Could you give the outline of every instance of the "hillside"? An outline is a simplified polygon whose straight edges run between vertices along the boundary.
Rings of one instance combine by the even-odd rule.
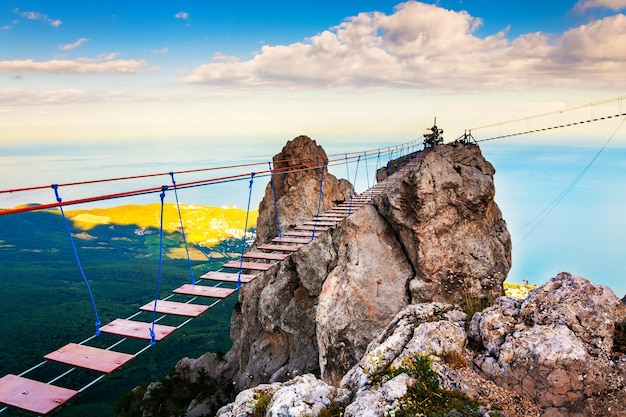
[[[0,298],[0,375],[20,373],[41,361],[42,356],[70,342],[79,342],[93,333],[93,311],[58,210],[0,216]],[[159,244],[157,205],[143,206],[123,206],[106,209],[68,210],[67,214],[72,220],[72,232],[85,273],[91,284],[101,320],[105,323],[118,317],[127,317],[148,301],[154,298]],[[115,404],[125,392],[167,373],[181,355],[198,356],[206,351],[224,352],[232,345],[229,336],[230,317],[236,299],[232,297],[212,308],[209,313],[187,325],[184,330],[143,354],[140,358],[78,397],[71,405],[54,414],[60,417],[94,415],[105,417],[115,415]],[[224,260],[236,257],[240,250],[245,211],[229,207],[182,206],[182,214],[193,254],[193,269],[196,276],[220,267]],[[189,280],[189,271],[175,205],[167,205],[165,215],[167,225],[164,240],[165,257],[163,265],[162,295]],[[72,376],[72,380],[61,382],[72,385],[81,383],[79,376]],[[26,415],[7,409],[2,416]],[[253,226],[257,215],[251,212],[249,225]],[[45,374],[33,376],[44,380],[49,376]],[[133,345],[128,350],[139,349]]]

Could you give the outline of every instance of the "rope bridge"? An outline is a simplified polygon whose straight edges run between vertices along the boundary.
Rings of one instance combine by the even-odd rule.
[[[113,178],[52,185],[56,201],[48,204],[24,206],[0,211],[0,215],[4,215],[57,208],[61,211],[76,257],[94,309],[96,330],[94,335],[78,343],[70,343],[44,356],[43,361],[18,375],[10,374],[0,378],[0,403],[7,405],[0,413],[11,407],[42,415],[49,414],[130,361],[234,293],[266,271],[270,270],[322,234],[336,226],[355,211],[368,204],[391,184],[400,180],[406,171],[412,169],[439,141],[439,130],[433,130],[433,135],[425,135],[426,141],[414,141],[393,147],[373,149],[369,151],[330,155],[328,161],[308,160],[274,161],[286,163],[287,168],[274,168],[267,162],[236,165],[231,166]],[[161,218],[159,268],[154,299],[139,308],[138,312],[126,318],[119,318],[101,326],[95,301],[74,246],[69,225],[63,211],[64,206],[158,193],[161,200]],[[269,177],[276,206],[274,176],[313,169],[319,173],[320,189],[317,212],[314,217],[288,231],[282,231],[275,206],[278,235],[268,243],[259,245],[253,250],[247,250],[248,218],[246,218],[239,259],[223,263],[219,270],[205,273],[197,283],[193,273],[178,200],[178,190],[237,181],[249,181],[248,204],[246,214],[250,212],[251,191],[255,179]],[[626,116],[621,105],[626,96],[572,108],[470,129],[456,141],[464,142],[482,142],[573,126]],[[191,282],[174,289],[167,297],[161,299],[159,294],[163,245],[163,204],[166,193],[173,191],[176,197],[183,238],[189,262]],[[354,177],[355,182],[361,160],[365,163],[368,189],[358,195],[352,190],[349,200],[339,204],[327,211],[323,205],[323,174],[332,166],[346,165],[350,181],[350,163],[356,166]],[[102,195],[93,195],[65,201],[60,197],[60,191],[72,186],[124,181],[141,178],[165,177],[170,179],[169,184]],[[67,388],[54,384],[77,369],[87,369],[101,374],[79,389]],[[395,163],[396,172],[371,187],[367,161],[376,158],[376,169],[380,166],[381,156],[389,159],[388,170]],[[45,383],[25,376],[50,362],[61,363],[71,368]],[[493,137],[474,139],[473,132],[522,122],[526,122],[526,128],[514,133],[502,134]],[[218,170],[238,170],[242,172],[199,180],[177,183],[174,177],[192,173],[220,171]],[[595,110],[602,105],[613,105],[608,113],[580,119],[566,123],[563,116],[574,111],[589,109]],[[113,350],[129,338],[149,341],[147,345],[132,355]],[[90,346],[91,342],[102,333],[121,338],[106,348]],[[538,128],[530,128],[530,120],[556,116],[558,122]],[[19,193],[50,188],[45,186],[0,190],[0,194]],[[168,317],[178,317],[183,321],[176,325],[160,324]],[[615,135],[616,131],[576,180],[580,178]],[[137,316],[147,313],[151,315],[152,321],[136,321]],[[212,300],[210,305],[195,303],[200,299]],[[174,297],[186,297],[185,301],[173,301]],[[398,166],[400,160],[404,165]]]
[[[264,272],[270,270],[322,234],[336,226],[342,221],[402,178],[404,174],[422,159],[429,149],[420,150],[421,144],[418,140],[396,146],[351,154],[330,155],[328,161],[295,160],[285,161],[287,168],[278,168],[254,171],[196,181],[176,183],[175,176],[192,172],[234,169],[246,170],[260,164],[246,164],[234,166],[116,178],[4,190],[0,193],[20,193],[52,187],[55,197],[55,202],[0,211],[0,215],[4,215],[56,208],[60,210],[81,273],[88,290],[95,317],[95,333],[79,343],[69,343],[45,355],[42,362],[17,375],[9,374],[0,378],[0,403],[5,405],[1,413],[10,407],[40,415],[47,415],[65,404],[104,378],[122,367],[157,343],[163,340],[231,295]],[[245,223],[239,259],[223,263],[219,270],[206,273],[197,282],[193,274],[178,199],[178,190],[226,182],[249,180],[248,204],[246,213],[250,212],[251,191],[255,179],[269,176],[276,201],[273,184],[274,176],[310,169],[319,173],[319,193],[317,215],[287,231],[279,230],[279,235],[266,244],[259,245],[253,250],[247,250],[248,217]],[[159,265],[154,299],[139,307],[139,311],[126,318],[117,318],[102,326],[95,300],[82,266],[64,210],[64,206],[157,193],[161,201],[160,226]],[[189,262],[191,282],[181,285],[164,298],[160,298],[163,249],[163,207],[166,194],[174,191],[183,238]],[[323,188],[324,174],[329,166],[345,164],[350,177],[349,164],[355,164],[354,180],[358,174],[359,165],[364,161],[368,185],[370,180],[367,161],[376,159],[376,171],[380,166],[381,156],[389,159],[388,170],[393,159],[402,161],[404,166],[396,166],[394,172],[358,195],[352,189],[349,199],[328,210],[323,205]],[[72,186],[162,176],[169,176],[171,184],[154,187],[64,201],[61,197],[61,190]],[[98,376],[79,389],[64,388],[58,382],[78,369],[96,372]],[[50,362],[70,367],[66,371],[44,382],[26,376]],[[129,339],[145,341],[149,343],[133,354],[114,350]],[[103,333],[119,339],[105,348],[89,345]],[[171,320],[177,317],[179,321],[176,325],[160,324],[166,319]],[[142,321],[138,319],[141,314],[151,315],[151,321]],[[206,298],[210,304],[195,302]]]

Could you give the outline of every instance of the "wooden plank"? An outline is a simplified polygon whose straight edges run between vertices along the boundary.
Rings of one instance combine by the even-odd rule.
[[[72,390],[14,375],[8,374],[0,379],[0,403],[25,411],[41,415],[46,415],[60,407],[78,394],[78,391]]]
[[[328,226],[332,227],[337,225],[337,222],[319,221],[306,221],[302,223],[304,224],[302,225],[311,226],[317,226],[328,227]]]
[[[223,264],[223,268],[230,268],[248,270],[253,270],[266,271],[270,269],[277,264],[273,263],[266,263],[252,262],[230,261]]]
[[[134,355],[117,352],[78,344],[70,343],[59,349],[44,356],[44,359],[62,363],[80,368],[87,369],[109,374],[118,369],[134,358]]]
[[[190,303],[186,303],[163,300],[157,300],[156,312],[162,314],[190,317],[198,317],[208,310],[209,306]],[[153,312],[155,308],[154,301],[152,301],[139,308],[142,311]]]
[[[216,298],[226,298],[234,292],[235,292],[235,289],[222,288],[188,284],[184,284],[184,285],[178,288],[173,290],[174,293],[181,294],[196,296]]]
[[[104,333],[125,337],[146,340],[151,340],[150,330],[152,327],[152,323],[121,319],[117,318],[112,322],[100,328],[100,330]],[[155,340],[158,341],[162,340],[168,336],[176,330],[176,327],[156,324],[154,326]]]
[[[321,225],[301,225],[295,227],[294,230],[305,231],[326,231],[330,229],[330,227]]]
[[[319,230],[313,231],[285,231],[282,236],[293,237],[305,237],[318,236],[324,232],[325,231],[317,229]]]
[[[234,282],[238,282],[240,278],[242,283],[246,283],[251,281],[257,277],[257,275],[245,274],[231,273],[211,271],[205,274],[200,277],[202,279],[215,281]]]
[[[260,252],[250,251],[245,253],[244,253],[243,257],[246,258],[254,259],[275,260],[279,261],[283,260],[289,256],[289,254],[279,253],[272,253]]]
[[[299,250],[302,246],[291,245],[269,244],[262,244],[257,246],[257,249],[276,251],[295,252]]]
[[[291,243],[302,244],[306,244],[310,243],[313,239],[307,239],[291,237],[285,237],[281,238],[277,237],[272,239],[272,242],[281,243]]]

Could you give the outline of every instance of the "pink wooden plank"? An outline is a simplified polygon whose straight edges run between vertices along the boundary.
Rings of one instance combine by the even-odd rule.
[[[282,236],[293,237],[310,237],[313,235],[318,236],[324,232],[325,231],[321,230],[317,229],[316,231],[285,231]]]
[[[152,323],[121,319],[117,318],[112,322],[100,328],[102,332],[119,336],[147,340],[151,340],[150,331],[152,327]],[[156,324],[154,326],[155,340],[158,341],[162,340],[168,336],[176,330],[176,327]]]
[[[173,292],[179,294],[183,294],[195,296],[209,297],[216,298],[225,298],[232,294],[235,290],[233,289],[221,288],[189,284],[185,284],[178,288],[173,290]]]
[[[273,251],[277,251],[294,252],[298,251],[301,247],[299,246],[291,245],[269,244],[262,244],[257,246],[257,249],[268,250]]]
[[[44,356],[45,359],[54,361],[82,368],[110,374],[134,358],[134,355],[118,352],[72,343],[70,343],[59,349]]]
[[[303,244],[307,244],[311,242],[311,239],[297,238],[291,238],[287,237],[281,238],[277,237],[277,238],[272,239],[272,242],[281,243],[288,243]]]
[[[209,306],[190,303],[186,303],[163,300],[158,300],[156,308],[157,313],[171,315],[190,317],[198,317],[208,310]],[[154,312],[154,300],[139,308],[142,311]]]
[[[327,226],[315,225],[302,225],[294,227],[294,230],[299,231],[326,231],[330,229],[331,228]]]
[[[10,374],[0,378],[0,403],[26,411],[41,415],[46,415],[58,408],[78,394],[78,391],[76,391],[40,382]]]
[[[223,268],[233,268],[238,269],[240,268],[246,270],[254,270],[265,271],[270,269],[277,264],[273,263],[269,263],[247,262],[234,261],[230,261],[223,264]]]
[[[273,260],[280,261],[285,259],[290,255],[281,253],[272,253],[260,252],[250,251],[243,254],[244,258],[257,259],[269,260]]]
[[[200,278],[203,279],[215,281],[238,282],[239,280],[239,274],[235,273],[230,273],[211,271],[201,276]],[[240,274],[240,278],[242,283],[246,283],[251,281],[257,277],[257,275],[245,274]]]

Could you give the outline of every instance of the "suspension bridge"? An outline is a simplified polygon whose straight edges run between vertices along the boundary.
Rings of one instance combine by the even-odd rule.
[[[234,294],[246,284],[284,260],[323,233],[331,229],[399,181],[435,146],[443,141],[439,135],[443,132],[434,125],[432,135],[392,147],[372,149],[366,151],[329,155],[326,161],[313,160],[280,161],[282,168],[257,169],[268,162],[184,171],[160,173],[1,190],[0,194],[26,193],[37,190],[50,189],[54,192],[54,202],[0,210],[0,216],[33,211],[59,209],[94,311],[96,332],[78,343],[69,343],[43,356],[42,361],[18,374],[9,374],[0,378],[0,413],[12,408],[40,415],[47,415],[70,402],[74,398],[195,319],[205,314],[218,303]],[[247,242],[248,218],[244,228],[239,259],[223,263],[218,270],[208,272],[196,279],[190,262],[190,282],[183,284],[164,297],[160,294],[163,254],[163,205],[166,194],[174,194],[179,211],[180,231],[189,254],[180,208],[178,190],[237,181],[249,181],[248,205],[246,212],[250,213],[250,203],[254,181],[265,177],[272,185],[276,176],[304,170],[318,172],[320,194],[317,215],[287,231],[282,232],[278,218],[278,234],[269,242],[249,250]],[[69,223],[63,209],[68,206],[151,194],[158,195],[161,203],[161,217],[159,266],[154,298],[138,308],[137,312],[125,318],[117,318],[106,324],[101,323],[95,298],[75,247]],[[626,113],[622,108],[624,97],[572,108],[572,112],[608,105],[611,110],[606,114],[567,120],[570,109],[469,129],[456,141],[477,143],[591,123],[614,118],[625,118]],[[384,166],[395,167],[383,181],[367,180],[368,188],[357,194],[353,189],[349,199],[330,208],[322,207],[324,174],[330,166],[345,165],[350,179],[350,166],[355,167],[354,176],[356,181],[360,164],[364,163],[367,172],[367,161],[376,161],[376,170]],[[139,178],[160,179],[166,177],[168,184],[107,194],[87,196],[63,201],[62,192],[73,186],[95,184],[103,182],[121,182]],[[51,363],[62,364],[68,368],[51,379],[40,381],[28,375]],[[78,370],[86,370],[97,375],[80,387],[65,387],[61,382],[69,375]],[[181,182],[175,180],[191,173],[218,172],[226,169],[239,171],[233,174],[212,176],[206,179]],[[135,353],[123,353],[119,347],[128,340],[141,340],[147,343]],[[94,346],[94,342],[103,333],[118,339],[106,347]],[[518,126],[520,122],[526,123],[523,130],[504,132],[506,125]],[[481,137],[476,133],[494,128],[498,129],[497,135]],[[534,127],[529,124],[536,119],[557,121]],[[177,324],[161,324],[166,320],[177,319]],[[209,304],[196,303],[200,299],[209,299]]]

